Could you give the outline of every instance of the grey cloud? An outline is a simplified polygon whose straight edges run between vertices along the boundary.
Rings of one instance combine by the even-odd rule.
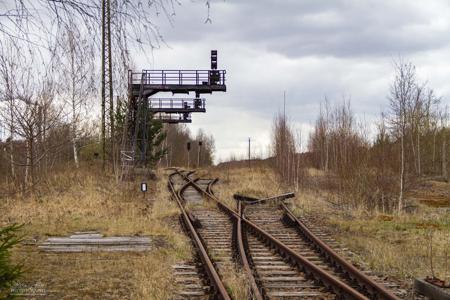
[[[448,99],[448,87],[446,83],[450,73],[446,59],[450,52],[450,46],[446,37],[450,36],[450,23],[448,19],[450,4],[446,1],[402,1],[398,0],[372,1],[343,0],[339,1],[284,1],[268,0],[214,1],[211,8],[212,24],[204,24],[206,9],[203,1],[187,2],[178,9],[173,28],[164,21],[160,22],[161,30],[171,48],[163,47],[155,52],[155,68],[204,68],[209,66],[209,49],[219,49],[219,68],[227,68],[227,93],[207,95],[207,114],[193,116],[192,128],[202,127],[215,136],[219,159],[227,157],[230,152],[239,153],[247,136],[251,136],[262,145],[268,139],[274,114],[282,108],[283,89],[287,91],[287,112],[295,124],[313,124],[319,111],[319,105],[325,95],[333,102],[340,102],[343,96],[350,97],[353,110],[359,118],[369,122],[377,118],[382,108],[386,109],[390,81],[393,75],[392,60],[400,54],[417,65],[419,74],[423,74],[433,88],[445,92],[444,99]],[[138,67],[153,67],[137,56]]]
[[[174,29],[165,26],[161,28],[170,44],[170,40],[191,42],[208,40],[213,42],[232,41],[250,44],[254,47],[276,52],[291,57],[314,55],[318,56],[322,55],[339,57],[360,56],[386,56],[398,54],[405,55],[409,53],[445,46],[449,42],[441,36],[450,34],[450,28],[446,26],[442,27],[433,25],[434,17],[417,5],[407,5],[412,2],[400,1],[302,1],[248,0],[246,1],[221,1],[213,2],[211,10],[213,24],[203,24],[207,12],[202,2],[192,5],[186,4],[178,9],[178,13],[174,20]],[[427,8],[428,2],[422,1],[422,5]]]

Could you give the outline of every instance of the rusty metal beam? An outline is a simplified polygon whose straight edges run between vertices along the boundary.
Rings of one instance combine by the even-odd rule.
[[[281,201],[286,199],[295,197],[295,193],[291,192],[290,192],[279,195],[273,196],[274,197],[262,198],[262,199],[250,197],[238,194],[233,194],[234,199],[241,201],[245,201],[246,203],[251,205],[256,204],[263,204],[268,202],[277,201]]]

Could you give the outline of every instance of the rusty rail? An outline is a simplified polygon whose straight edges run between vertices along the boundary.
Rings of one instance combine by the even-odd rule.
[[[183,220],[192,239],[197,250],[211,284],[214,289],[216,299],[231,300],[231,299],[216,270],[207,252],[205,247],[202,242],[189,217],[181,202],[182,198],[180,192],[181,190],[177,192],[174,187],[172,180],[171,181],[172,177],[179,172],[169,175],[169,189],[172,193],[173,197],[176,201],[181,211]],[[182,187],[184,187],[190,184],[190,180]]]
[[[237,222],[237,239],[239,254],[244,271],[245,270],[248,279],[250,283],[253,299],[258,300],[262,300],[264,299],[259,288],[257,284],[253,273],[249,263],[247,257],[244,246],[242,224],[242,219],[238,217]],[[241,214],[242,210],[241,204],[242,203],[238,202],[238,213]]]
[[[212,194],[209,192],[199,187],[194,180],[180,173],[178,173],[191,183],[193,187],[215,202],[226,213],[238,220],[240,219],[244,226],[262,239],[277,251],[281,255],[285,257],[303,271],[303,272],[317,281],[322,283],[325,287],[337,294],[347,299],[368,300],[368,298],[359,292],[322,269],[303,256],[297,253],[267,232],[250,221],[240,215],[223,203]]]
[[[277,201],[284,200],[286,199],[295,197],[295,193],[291,192],[287,193],[275,196],[261,199],[245,196],[239,194],[235,194],[233,195],[234,199],[238,200],[239,201],[243,201],[251,205],[257,204],[261,204],[273,201]]]
[[[304,237],[308,240],[324,259],[329,261],[333,265],[340,269],[353,281],[357,283],[359,287],[366,290],[368,294],[377,299],[383,299],[398,300],[400,299],[384,287],[379,284],[349,263],[319,238],[300,221],[284,203],[280,203],[287,216],[297,225],[297,228]]]
[[[245,272],[246,272],[247,278],[250,284],[252,299],[257,300],[262,300],[264,299],[259,288],[257,284],[253,273],[247,258],[247,255],[245,251],[244,243],[243,238],[242,221],[239,217],[236,221],[236,232],[237,246],[242,266]],[[206,192],[214,196],[212,189],[212,185],[218,182],[218,178],[216,178],[207,185]],[[238,201],[238,213],[241,214],[241,205]],[[198,181],[195,178],[194,182]]]
[[[290,210],[285,203],[281,203],[280,205],[289,219],[296,225],[296,228],[303,237],[310,242],[323,258],[340,270],[361,288],[366,291],[371,297],[383,299],[398,300],[400,299],[384,287],[373,280],[344,259],[305,226]],[[293,197],[295,193],[287,193],[277,196],[261,199],[235,194],[234,197],[237,200],[243,201],[249,204],[258,204],[267,202],[270,200],[282,200]]]

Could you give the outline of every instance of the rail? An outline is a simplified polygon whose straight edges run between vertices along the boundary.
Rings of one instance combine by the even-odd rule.
[[[328,260],[334,265],[338,267],[349,276],[352,280],[356,281],[360,288],[366,289],[368,293],[377,298],[386,299],[390,299],[401,300],[385,288],[374,281],[351,264],[344,259],[306,227],[292,212],[283,202],[281,206],[287,215],[297,226],[303,236],[313,244],[316,249],[324,258]]]
[[[231,299],[227,292],[225,287],[222,282],[209,256],[205,247],[202,242],[189,217],[181,202],[181,198],[180,191],[176,191],[173,184],[171,180],[173,176],[178,173],[174,173],[169,176],[169,189],[177,203],[182,214],[182,217],[184,222],[197,250],[211,284],[215,290],[216,296],[220,299],[227,300],[231,300]],[[190,184],[189,181],[186,185]]]
[[[247,278],[250,284],[252,299],[257,300],[262,300],[264,299],[259,288],[257,284],[253,273],[249,263],[247,257],[245,250],[243,238],[243,230],[242,221],[239,217],[236,222],[236,240],[238,253],[241,260],[241,263],[244,270],[246,272]],[[213,195],[212,186],[213,184],[217,183],[218,179],[216,178],[207,185],[207,192]],[[241,204],[242,203],[238,202],[238,214],[241,215]]]
[[[225,78],[226,70],[144,70],[141,72],[133,72],[129,69],[128,76],[128,83],[131,84],[156,85],[225,85]]]
[[[244,246],[243,233],[242,218],[237,218],[237,242],[238,246],[239,254],[243,268],[247,274],[247,278],[249,278],[253,298],[257,300],[262,300],[264,299],[259,289],[253,274],[252,270],[248,261]],[[242,207],[241,202],[238,202],[238,214],[241,215],[242,213]]]
[[[244,226],[265,241],[281,255],[292,262],[316,280],[337,294],[347,299],[368,300],[368,298],[350,286],[341,281],[316,265],[302,255],[298,254],[273,236],[244,217],[242,217],[236,212],[214,196],[214,195],[197,185],[194,180],[177,171],[183,178],[191,183],[194,188],[216,203],[224,212],[237,219],[241,219]]]

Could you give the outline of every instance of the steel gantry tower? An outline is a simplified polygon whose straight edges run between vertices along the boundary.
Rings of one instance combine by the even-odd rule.
[[[137,73],[129,70],[128,77],[128,112],[126,118],[121,147],[122,178],[130,173],[135,167],[146,167],[148,159],[147,151],[148,139],[148,124],[153,117],[165,123],[192,123],[191,113],[200,112],[206,112],[205,99],[201,98],[201,94],[211,94],[219,91],[226,92],[225,76],[226,70],[217,70],[217,50],[211,50],[211,68],[207,70],[143,70]],[[157,98],[151,97],[160,92],[168,92],[174,95],[195,93],[195,98]]]

